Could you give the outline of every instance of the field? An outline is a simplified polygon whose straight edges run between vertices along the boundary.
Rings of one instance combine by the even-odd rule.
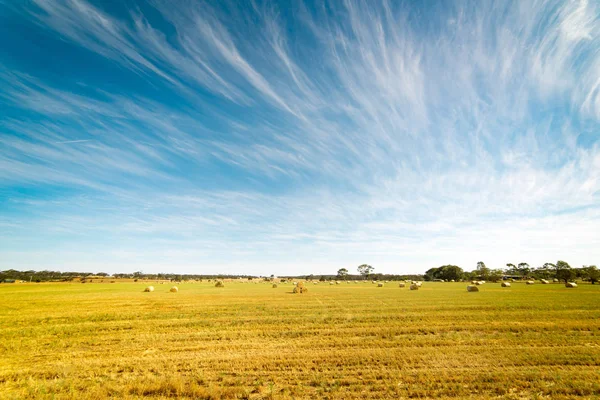
[[[510,399],[600,397],[600,285],[581,284],[572,290],[558,284],[528,286],[517,282],[510,288],[501,288],[499,284],[486,283],[478,293],[467,293],[465,283],[424,283],[420,291],[410,291],[391,282],[380,288],[370,283],[330,285],[310,285],[307,294],[292,294],[292,283],[278,285],[230,282],[223,288],[215,288],[211,282],[179,284],[180,293],[169,293],[170,284],[154,284],[156,292],[143,294],[144,283],[0,284],[0,398],[140,398],[146,396],[188,398],[442,398],[461,397]]]

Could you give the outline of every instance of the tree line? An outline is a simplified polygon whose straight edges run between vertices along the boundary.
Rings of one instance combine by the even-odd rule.
[[[429,269],[424,274],[392,274],[374,273],[374,267],[368,264],[360,264],[356,270],[359,274],[351,274],[347,268],[340,268],[335,275],[306,275],[284,276],[280,278],[328,281],[335,280],[367,280],[365,279],[394,281],[401,280],[422,280],[431,281],[440,280],[449,281],[472,280],[477,279],[489,281],[496,281],[507,278],[528,279],[557,279],[566,282],[576,279],[589,280],[593,285],[600,280],[600,270],[594,265],[572,268],[567,262],[560,260],[555,263],[546,263],[536,268],[532,267],[527,262],[521,262],[517,264],[507,263],[506,268],[494,269],[488,268],[483,261],[478,262],[475,269],[469,272],[456,265],[445,265]],[[65,272],[44,270],[40,271],[29,270],[23,271],[11,269],[0,272],[0,282],[15,280],[34,282],[61,281],[68,281],[78,278],[120,278],[180,281],[210,279],[273,279],[274,275],[263,277],[255,275],[201,274],[151,273],[145,273],[138,271],[131,273],[117,273],[110,275],[104,272]]]
[[[600,278],[600,271],[595,265],[583,266],[580,268],[573,268],[566,261],[560,260],[555,263],[546,263],[536,268],[530,266],[527,262],[522,262],[517,264],[507,263],[506,268],[494,269],[488,268],[483,261],[478,262],[475,269],[469,272],[455,265],[445,265],[427,270],[424,278],[429,281],[438,280],[471,280],[478,279],[490,281],[496,281],[507,278],[520,279],[556,279],[566,282],[577,279],[588,280],[594,285]]]
[[[31,282],[66,281],[70,281],[76,278],[83,278],[87,279],[100,278],[116,278],[177,281],[212,279],[223,279],[234,278],[251,279],[258,278],[258,276],[243,275],[211,274],[187,274],[165,273],[145,273],[138,271],[131,273],[116,273],[111,275],[104,272],[91,273],[93,272],[66,272],[45,270],[41,271],[28,270],[24,271],[9,269],[10,270],[0,271],[0,282],[7,280],[15,280]]]

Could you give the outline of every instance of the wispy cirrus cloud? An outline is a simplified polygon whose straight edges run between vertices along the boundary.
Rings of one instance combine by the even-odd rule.
[[[459,262],[468,270],[481,258],[496,266],[523,256],[533,264],[564,257],[576,264],[597,262],[599,244],[593,229],[600,216],[600,151],[597,132],[600,118],[600,8],[593,2],[441,2],[427,9],[382,0],[375,3],[358,0],[321,4],[257,2],[246,8],[231,3],[183,2],[174,8],[170,2],[141,3],[131,10],[108,9],[84,0],[57,2],[38,0],[11,8],[14,17],[35,23],[42,37],[62,39],[61,50],[85,49],[103,64],[119,67],[121,76],[153,90],[138,90],[105,82],[97,76],[84,76],[85,89],[70,81],[42,78],[40,71],[0,72],[0,101],[11,110],[0,122],[0,183],[6,192],[8,242],[27,237],[31,231],[13,223],[22,219],[43,228],[36,234],[49,241],[58,228],[64,238],[81,241],[95,254],[102,247],[87,239],[110,234],[124,250],[109,261],[116,269],[153,258],[131,254],[167,254],[189,271],[198,259],[247,272],[241,265],[266,266],[285,272],[310,272],[307,263],[334,269],[368,259],[387,271],[419,271],[440,263]],[[18,189],[29,185],[41,193],[24,196]],[[11,254],[9,262],[18,262],[24,256]]]

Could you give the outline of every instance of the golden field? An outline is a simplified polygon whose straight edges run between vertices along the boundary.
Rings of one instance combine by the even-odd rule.
[[[227,282],[221,289],[208,282],[179,284],[179,293],[169,293],[172,284],[120,282],[112,283],[0,284],[0,398],[160,398],[330,398],[506,398],[510,399],[600,397],[600,285],[581,284],[572,290],[559,283],[549,285],[516,283],[510,288],[501,288],[499,283],[484,283],[478,293],[467,293],[465,283],[424,283],[418,292],[391,282],[382,287],[370,283],[308,284],[309,293],[293,295],[291,282],[274,288],[269,283]],[[156,288],[151,294],[142,292],[150,284]]]

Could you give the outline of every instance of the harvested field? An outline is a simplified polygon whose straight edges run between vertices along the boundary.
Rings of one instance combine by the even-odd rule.
[[[466,291],[464,283],[425,283],[418,291],[398,290],[396,285],[381,287],[367,283],[333,286],[316,286],[301,296],[292,294],[293,284],[282,284],[274,291],[271,284],[250,285],[233,282],[216,289],[213,283],[180,284],[177,297],[166,290],[143,294],[144,283],[89,284],[0,284],[0,398],[94,398],[112,397],[247,398],[406,398],[487,397],[510,398],[600,396],[600,285],[581,284],[575,291],[562,284],[532,285],[517,282],[508,290],[497,285],[484,285],[476,296]]]

